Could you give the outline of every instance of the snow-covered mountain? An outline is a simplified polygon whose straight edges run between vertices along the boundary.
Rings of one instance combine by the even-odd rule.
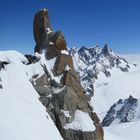
[[[129,97],[131,95],[135,98],[139,99],[140,97],[140,92],[139,94],[140,89],[139,86],[140,72],[139,74],[140,69],[140,65],[139,61],[140,59],[139,55],[122,55],[123,58],[128,59],[126,60],[130,63],[132,63],[130,67],[129,72],[123,72],[116,68],[110,69],[111,77],[107,78],[103,73],[100,73],[98,76],[98,80],[95,81],[94,85],[95,91],[94,96],[91,100],[91,104],[94,105],[95,109],[99,115],[101,121],[106,114],[106,113],[114,103],[115,103],[120,99],[125,99]],[[99,102],[100,99],[102,99],[102,102]],[[136,65],[133,65],[134,64]],[[105,84],[106,83],[108,84]]]
[[[107,113],[107,114],[103,120],[102,123],[103,126],[107,126],[114,125],[122,123],[136,121],[136,120],[140,120],[140,100],[139,100],[135,98],[133,98],[130,94],[129,98],[128,98],[124,100],[120,99],[118,102],[111,106],[111,107]]]
[[[129,101],[127,100],[130,95],[133,96],[134,99],[139,100],[140,98],[140,89],[139,85],[140,75],[140,54],[130,54],[128,55],[122,55],[120,56],[124,58],[130,63],[135,64],[135,66],[131,65],[129,72],[122,72],[115,68],[114,68],[110,70],[111,75],[112,76],[108,78],[103,75],[105,74],[100,73],[98,79],[99,80],[96,80],[94,85],[95,89],[94,97],[92,97],[91,102],[99,116],[101,121],[102,121],[104,117],[108,115],[109,110],[113,104],[117,103],[121,98],[123,102],[124,101]],[[129,122],[123,123],[116,123],[114,120],[114,125],[109,126],[104,128],[105,138],[107,140],[113,139],[114,140],[133,140],[131,139],[139,140],[140,134],[139,135],[140,121],[138,116],[137,119],[134,119]],[[128,113],[131,113],[131,106],[130,105],[128,109],[127,107]],[[139,113],[139,105],[136,109],[136,112],[137,110],[136,117]],[[109,83],[105,86],[104,83]],[[125,115],[125,112],[121,113]],[[124,115],[120,116],[123,117],[123,116]]]
[[[107,127],[107,125],[111,124],[111,126],[104,128],[105,138],[107,140],[131,140],[133,139],[138,140],[140,136],[138,131],[138,127],[140,127],[139,118],[139,114],[140,112],[138,102],[140,98],[140,89],[139,85],[140,73],[140,54],[128,55],[119,55],[115,53],[105,45],[104,48],[97,47],[93,47],[89,48],[83,47],[79,49],[75,48],[71,49],[70,52],[73,57],[74,65],[75,63],[76,70],[79,74],[81,82],[87,93],[93,96],[91,99],[90,103],[94,108],[98,115],[101,121],[104,119],[104,124],[105,122]],[[131,99],[135,101],[134,104],[129,102]],[[121,106],[116,103],[122,101]],[[122,120],[118,119],[119,116]],[[126,119],[127,117],[126,121],[122,121]]]
[[[129,64],[126,60],[115,53],[109,48],[108,47],[106,43],[105,46],[102,48],[98,47],[100,46],[88,48],[83,46],[82,48],[74,48],[70,49],[70,54],[72,55],[74,63],[75,68],[78,73],[82,84],[85,89],[86,89],[87,95],[92,96],[93,96],[94,92],[94,84],[96,80],[97,80],[100,73],[102,73],[106,76],[104,77],[111,77],[111,73],[110,70],[114,68],[124,72],[128,72],[132,64]],[[109,83],[104,83],[104,85],[107,85]]]
[[[34,49],[35,53],[34,55],[23,55],[16,51],[8,51],[0,52],[0,139],[5,140],[63,140],[104,140],[133,140],[131,139],[139,140],[140,135],[138,129],[140,126],[140,89],[139,85],[140,73],[140,55],[128,55],[120,56],[113,52],[106,44],[103,48],[97,47],[88,48],[84,47],[77,49],[73,48],[68,51],[65,38],[61,31],[54,32],[50,24],[50,22],[47,9],[42,9],[35,14],[33,28],[36,45]],[[102,125],[109,127],[102,128]]]

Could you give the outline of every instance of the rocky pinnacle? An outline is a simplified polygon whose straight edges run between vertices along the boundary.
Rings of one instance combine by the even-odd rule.
[[[43,66],[45,74],[35,80],[36,84],[33,83],[33,85],[40,96],[40,100],[45,107],[47,111],[50,115],[56,126],[60,132],[64,140],[103,140],[103,130],[100,124],[99,118],[92,108],[89,104],[89,99],[85,95],[85,90],[82,86],[80,82],[79,78],[74,68],[73,61],[71,56],[67,50],[67,44],[63,32],[59,31],[54,32],[51,26],[48,11],[47,9],[42,9],[35,14],[33,25],[34,37],[36,44],[34,51],[40,54],[45,52],[45,56],[46,62],[55,58],[55,62],[52,71],[54,77],[61,77],[60,83],[55,82],[55,80],[51,79],[49,72],[47,69],[47,65]],[[78,130],[72,127],[73,122],[76,121],[77,113],[79,117],[83,117],[78,114],[89,116],[89,121],[90,119],[92,124],[96,129],[91,131],[88,129],[84,131],[81,129]],[[85,119],[78,123],[87,123]],[[57,94],[53,91],[57,88]]]

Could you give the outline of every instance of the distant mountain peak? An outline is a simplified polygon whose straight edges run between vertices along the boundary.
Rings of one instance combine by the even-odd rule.
[[[94,86],[91,84],[97,79],[100,72],[105,73],[103,74],[107,77],[110,77],[111,75],[111,74],[110,70],[114,68],[118,69],[123,72],[128,72],[131,66],[131,64],[127,62],[124,58],[120,57],[118,54],[114,53],[112,49],[109,48],[107,44],[105,44],[103,48],[98,47],[100,46],[92,47],[87,47],[83,46],[80,48],[71,48],[70,50],[70,54],[71,54],[73,58],[74,64],[76,70],[79,74],[80,79],[84,88],[85,88],[88,95],[93,96],[94,92]]]
[[[103,120],[102,122],[102,126],[109,126],[113,124],[123,123],[128,122],[130,122],[134,120],[138,119],[137,114],[139,114],[138,103],[140,103],[140,100],[139,100],[135,98],[131,95],[126,99],[125,100],[123,99],[118,100],[118,102],[112,105],[107,113],[107,114]]]

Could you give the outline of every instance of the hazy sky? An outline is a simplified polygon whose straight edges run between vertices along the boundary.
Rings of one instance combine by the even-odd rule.
[[[69,47],[91,46],[97,45],[103,46],[103,44],[108,43],[110,47],[119,53],[140,53],[140,0],[0,0],[0,50],[18,50],[24,53],[29,53],[33,52],[34,47],[35,43],[34,44],[32,25],[34,15],[37,10],[44,8],[48,8],[52,26],[55,31],[60,30],[64,33]]]

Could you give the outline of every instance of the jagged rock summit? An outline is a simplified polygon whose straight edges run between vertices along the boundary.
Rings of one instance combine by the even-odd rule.
[[[100,124],[98,117],[89,103],[89,99],[85,95],[85,91],[81,84],[80,85],[80,80],[75,70],[72,58],[67,49],[66,41],[64,35],[61,31],[54,32],[51,26],[49,17],[47,9],[42,9],[35,14],[33,26],[35,42],[36,42],[35,51],[35,57],[30,56],[26,55],[30,62],[30,65],[32,57],[34,65],[39,64],[38,70],[39,68],[42,73],[43,74],[35,73],[32,76],[30,80],[36,90],[40,96],[40,100],[45,107],[47,111],[50,115],[61,134],[64,140],[103,140],[103,130]]]
[[[140,100],[135,98],[134,97],[130,95],[129,98],[122,100],[124,99],[120,99],[117,103],[113,104],[107,113],[102,122],[102,126],[108,126],[117,124],[122,123],[134,121],[139,120],[140,116],[140,107],[139,109]]]
[[[43,9],[41,10],[35,14],[33,27],[34,33],[34,37],[36,44],[34,51],[40,53],[43,51],[41,50],[47,50],[47,58],[49,59],[53,58],[57,56],[60,50],[67,50],[66,46],[66,42],[63,34],[61,31],[54,32],[50,24],[50,20],[49,18],[48,11],[47,9]]]
[[[107,44],[104,44],[106,45],[102,48],[98,46],[89,48],[84,46],[80,48],[71,48],[70,51],[71,56],[72,56],[76,72],[77,72],[80,78],[82,85],[86,90],[86,94],[91,97],[92,96],[94,95],[94,84],[97,79],[98,81],[98,77],[100,73],[102,73],[106,76],[104,77],[111,77],[111,70],[115,68],[123,72],[128,72],[130,68],[133,64],[131,64],[128,62],[126,60],[115,53],[109,48]]]

